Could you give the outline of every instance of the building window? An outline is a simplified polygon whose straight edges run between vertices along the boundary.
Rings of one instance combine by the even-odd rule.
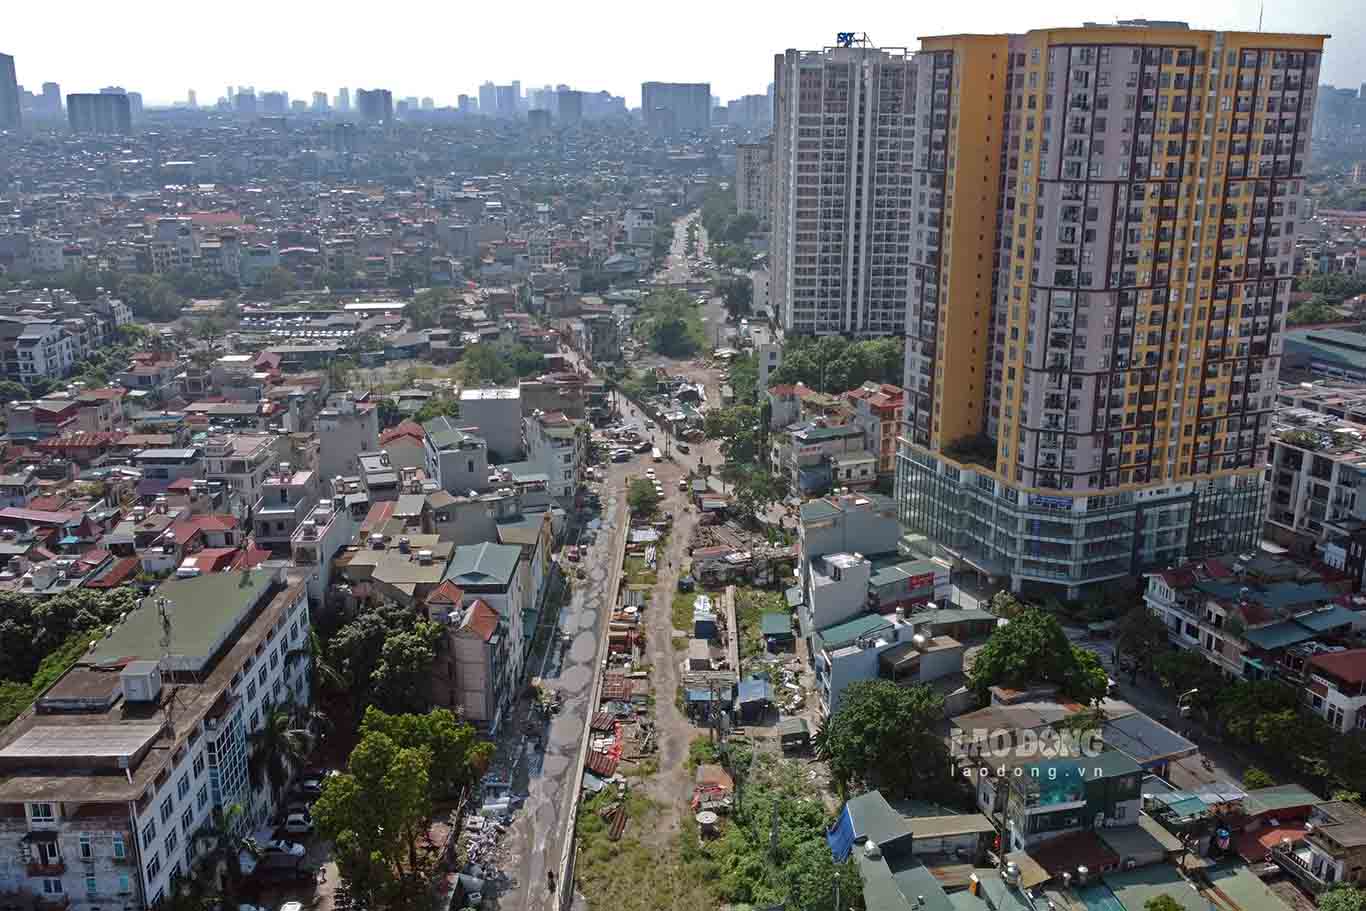
[[[180,799],[184,799],[190,790],[190,776],[187,774],[182,776],[177,785],[177,794]]]
[[[55,821],[54,805],[50,803],[33,803],[29,805],[30,807],[30,816],[32,821],[37,822],[50,822]]]
[[[192,767],[193,774],[196,779],[201,776],[205,769],[205,759],[202,753],[195,757]]]
[[[191,834],[191,830],[193,823],[193,810],[188,808],[182,813],[181,826],[183,832],[187,837]]]
[[[161,865],[159,854],[153,853],[147,864],[146,869],[147,878],[149,882],[154,881],[159,873]]]
[[[171,829],[167,834],[164,841],[164,849],[168,856],[171,856],[178,844],[178,835],[175,829]]]
[[[85,883],[87,894],[94,895],[98,893],[98,882],[96,876],[87,876],[85,879]]]
[[[62,880],[58,878],[45,878],[43,881],[43,893],[49,895],[60,895],[64,892]]]
[[[142,837],[144,849],[149,848],[155,839],[156,833],[155,821],[149,821],[143,830]]]
[[[119,874],[119,894],[127,895],[131,893],[131,882],[130,877],[126,874]]]
[[[87,833],[82,833],[79,837],[79,857],[83,860],[88,860],[93,858],[93,848],[91,836]]]
[[[209,795],[209,790],[207,784],[200,787],[196,800],[198,808],[202,809],[208,801]]]
[[[172,817],[174,802],[172,797],[168,795],[161,805],[159,810],[160,818],[163,823],[167,821]]]
[[[120,835],[114,837],[113,844],[113,854],[114,858],[119,860],[126,859],[127,853],[126,845],[123,837]]]

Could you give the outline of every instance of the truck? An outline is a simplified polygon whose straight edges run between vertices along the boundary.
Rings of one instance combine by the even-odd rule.
[[[663,457],[661,451],[658,447],[652,447],[652,462],[658,463],[663,461]]]

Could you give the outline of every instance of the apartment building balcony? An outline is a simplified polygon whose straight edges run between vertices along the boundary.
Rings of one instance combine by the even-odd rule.
[[[53,863],[49,863],[31,862],[26,865],[26,872],[29,877],[58,877],[63,875],[66,871],[66,865],[61,860]]]
[[[1331,884],[1313,871],[1313,852],[1308,849],[1306,841],[1302,839],[1288,844],[1277,844],[1272,847],[1269,854],[1271,860],[1292,878],[1305,887],[1313,894],[1317,894],[1329,888]]]

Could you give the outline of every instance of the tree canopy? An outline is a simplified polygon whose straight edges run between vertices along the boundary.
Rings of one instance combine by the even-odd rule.
[[[1055,683],[1064,693],[1085,704],[1097,701],[1105,695],[1108,684],[1107,674],[1094,654],[1070,643],[1057,620],[1046,612],[1036,608],[1026,608],[1003,626],[999,626],[978,653],[969,676],[969,684],[982,695],[993,685],[1021,687],[1039,683]]]
[[[675,289],[664,289],[652,293],[644,300],[634,321],[634,332],[656,353],[671,357],[688,357],[702,350],[706,343],[698,306],[685,292]]]
[[[428,749],[432,758],[429,779],[431,798],[436,801],[457,798],[465,787],[472,785],[486,769],[494,754],[493,744],[479,738],[472,725],[460,721],[450,710],[438,708],[422,714],[388,714],[372,706],[366,710],[360,729],[361,739],[372,733],[383,733],[396,743]]]
[[[431,704],[426,682],[442,633],[439,625],[421,618],[413,611],[396,605],[377,605],[364,607],[356,616],[341,626],[326,642],[327,656],[341,677],[350,696],[352,711],[358,718],[366,707],[373,705],[390,712],[423,711]]]
[[[948,753],[942,738],[935,731],[943,712],[943,698],[928,685],[902,686],[885,679],[852,683],[842,691],[838,710],[821,726],[816,739],[817,755],[829,763],[831,772],[842,793],[847,793],[852,782],[861,782],[888,787],[898,796],[927,796],[942,790],[948,779]]]
[[[1366,911],[1366,892],[1354,886],[1346,884],[1338,884],[1319,896],[1317,903],[1320,911]]]
[[[545,369],[545,360],[542,355],[523,345],[503,343],[480,343],[469,346],[464,353],[459,364],[459,371],[464,384],[471,386],[486,384],[500,385],[524,378],[540,375]]]
[[[867,381],[900,385],[904,382],[903,342],[899,339],[889,338],[850,341],[840,336],[804,337],[790,338],[785,345],[782,364],[770,374],[769,385],[802,383],[818,391],[836,393],[857,387]]]
[[[1183,911],[1183,906],[1174,898],[1169,894],[1163,893],[1147,900],[1144,904],[1143,911]]]
[[[725,308],[732,318],[737,318],[750,312],[752,304],[753,292],[753,281],[747,277],[736,276],[721,279],[716,283],[715,290],[722,298]]]
[[[1129,656],[1144,668],[1151,668],[1155,660],[1170,648],[1168,631],[1161,619],[1143,605],[1133,607],[1119,618],[1115,635],[1117,651]]]
[[[647,479],[637,479],[632,481],[629,487],[627,500],[633,515],[650,515],[656,510],[661,499],[653,483]]]
[[[350,881],[354,895],[370,907],[415,908],[425,895],[425,874],[431,862],[419,848],[431,815],[430,774],[433,762],[432,750],[425,745],[401,745],[379,729],[365,733],[349,756],[346,772],[326,778],[322,793],[312,810],[319,834],[335,844],[335,858],[342,876]]]
[[[704,432],[707,438],[720,441],[722,453],[727,461],[744,464],[754,463],[764,455],[760,450],[764,429],[759,408],[751,404],[738,404],[729,407],[707,410],[704,414]]]

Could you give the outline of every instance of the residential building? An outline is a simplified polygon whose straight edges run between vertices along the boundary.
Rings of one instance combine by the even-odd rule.
[[[70,129],[75,133],[126,134],[130,132],[132,119],[130,101],[126,94],[117,93],[67,94],[67,112]]]
[[[529,589],[529,573],[524,561],[522,546],[485,542],[455,547],[443,579],[461,590],[466,598],[483,600],[495,611],[506,626],[509,644],[506,679],[516,684],[522,680],[526,652],[523,625],[524,614],[534,606],[533,593]]]
[[[882,476],[891,476],[895,470],[895,459],[897,443],[905,413],[905,391],[895,385],[866,382],[858,388],[845,393],[843,399],[854,411],[849,423],[863,429],[866,442],[866,448],[877,456],[877,475]]]
[[[1309,658],[1304,687],[1305,700],[1312,710],[1326,720],[1338,732],[1351,732],[1366,727],[1366,713],[1361,712],[1366,705],[1366,649],[1331,650],[1318,651]]]
[[[11,55],[0,53],[0,130],[17,130],[21,122],[21,111],[14,59]]]
[[[775,56],[775,113],[771,176],[772,265],[771,306],[784,332],[801,335],[899,336],[906,330],[907,295],[913,281],[930,281],[912,267],[912,240],[938,234],[909,216],[916,194],[943,193],[916,180],[915,141],[915,68],[912,55],[903,48],[885,49],[856,46],[812,51],[791,50]]]
[[[201,450],[197,447],[180,448],[152,448],[140,450],[132,456],[133,465],[141,469],[143,482],[148,487],[139,486],[139,492],[146,496],[162,495],[174,482],[184,479],[195,480],[205,477],[205,463]]]
[[[1301,201],[1311,119],[1302,101],[1315,86],[1324,36],[1193,30],[1181,23],[1136,21],[1006,35],[924,38],[913,77],[919,99],[915,166],[927,190],[908,198],[909,222],[927,224],[914,236],[906,353],[907,435],[897,463],[904,524],[938,543],[943,553],[987,575],[1079,593],[1083,585],[1132,575],[1143,568],[1252,545],[1261,530],[1264,464]]]
[[[32,466],[25,466],[8,474],[0,475],[0,508],[16,507],[25,509],[38,492],[38,478]]]
[[[1328,565],[1341,569],[1347,568],[1348,554],[1353,551],[1352,541],[1366,526],[1366,496],[1359,499],[1356,492],[1366,484],[1366,446],[1360,441],[1366,426],[1297,407],[1279,409],[1274,420],[1268,462],[1269,496],[1266,519],[1266,537],[1305,555],[1317,551]],[[1353,567],[1358,579],[1361,575],[1360,565]]]
[[[404,490],[401,483],[401,475],[413,470],[405,468],[402,473],[391,465],[387,453],[381,451],[359,453],[356,458],[356,468],[363,488],[371,503],[396,501]]]
[[[738,214],[749,214],[757,218],[761,226],[770,222],[770,198],[773,142],[771,137],[759,143],[736,143],[736,201]]]
[[[205,480],[222,482],[229,492],[229,497],[234,501],[230,509],[244,512],[260,498],[267,477],[277,466],[279,436],[269,433],[212,434],[206,441],[203,450]]]
[[[1208,558],[1149,574],[1144,595],[1145,604],[1167,627],[1170,640],[1176,647],[1201,654],[1229,678],[1253,680],[1279,678],[1299,687],[1307,671],[1307,660],[1323,647],[1346,641],[1353,632],[1366,627],[1366,615],[1349,606],[1353,580],[1329,568],[1312,566],[1283,556],[1249,551],[1234,558]]]
[[[711,101],[710,83],[693,84],[646,82],[641,85],[642,104],[641,111],[646,129],[652,132],[665,134],[677,132],[702,132],[710,129]]]
[[[261,495],[255,502],[251,515],[254,526],[254,538],[257,546],[275,551],[287,552],[291,550],[294,533],[302,522],[311,515],[319,499],[317,476],[311,471],[295,471],[287,461],[279,464],[276,471],[267,475],[261,486]]]
[[[391,466],[401,469],[405,467],[428,468],[424,430],[422,426],[411,421],[404,421],[380,434],[379,446],[389,457]],[[429,469],[429,477],[437,478]]]
[[[1304,836],[1287,847],[1283,846],[1272,850],[1279,863],[1283,859],[1300,866],[1300,873],[1309,873],[1311,887],[1321,891],[1339,883],[1360,884],[1366,881],[1366,811],[1353,802],[1336,800],[1321,803],[1313,807],[1304,829]]]
[[[331,479],[352,474],[359,454],[380,449],[377,405],[367,402],[357,402],[349,393],[335,397],[316,417],[314,426],[320,441],[319,476],[330,484]]]
[[[317,505],[308,517],[301,522],[291,537],[291,562],[304,573],[311,603],[320,605],[329,588],[334,560],[354,539],[359,520],[353,511],[345,505],[345,497],[339,495],[330,502]]]
[[[810,636],[812,664],[815,675],[815,688],[822,712],[826,717],[838,711],[843,691],[852,683],[880,679],[906,684],[927,683],[962,673],[964,644],[948,636],[929,637],[918,631],[913,617],[898,609],[891,615],[863,614],[847,621],[816,630]]]
[[[462,425],[475,430],[486,442],[489,450],[503,461],[514,461],[524,452],[523,444],[522,407],[519,387],[500,388],[463,388],[460,397],[460,420]]]
[[[588,435],[579,431],[587,425],[569,418],[561,412],[544,412],[539,410],[524,419],[527,462],[533,472],[545,475],[549,494],[555,498],[572,498],[577,491],[586,461]]]
[[[436,535],[408,531],[402,527],[394,528],[386,520],[368,526],[362,522],[355,549],[347,549],[335,562],[333,573],[351,584],[369,583],[373,598],[398,604],[408,608],[419,609],[443,581],[451,559],[452,545],[439,540]],[[392,503],[377,504],[392,511]]]
[[[208,847],[198,836],[215,812],[239,803],[246,811],[243,828],[262,826],[275,816],[274,790],[264,782],[253,788],[247,770],[251,736],[261,727],[271,705],[310,702],[308,659],[297,652],[310,634],[304,586],[285,587],[277,573],[258,571],[220,573],[163,583],[144,608],[129,614],[54,683],[0,737],[0,800],[4,821],[0,828],[1,874],[9,889],[56,905],[90,911],[99,908],[159,905],[178,877],[210,875],[194,868]]]
[[[374,89],[370,90],[358,89],[356,93],[356,110],[362,120],[373,123],[390,124],[393,120],[394,112],[391,91],[384,89]]]
[[[431,420],[422,425],[426,473],[443,490],[459,495],[473,494],[489,488],[488,446],[483,438],[466,429],[459,428],[448,418],[443,416]]]
[[[812,422],[794,425],[771,435],[770,462],[773,471],[787,477],[792,490],[807,495],[822,493],[834,487],[867,488],[877,481],[877,455],[869,451],[864,427],[852,424],[834,424],[820,419]]]
[[[798,531],[799,556],[803,572],[817,556],[834,553],[857,553],[869,556],[895,553],[902,534],[897,518],[896,505],[890,498],[872,493],[843,493],[806,501],[800,508]]]
[[[583,94],[577,91],[569,90],[557,90],[555,97],[556,109],[556,118],[560,124],[567,127],[580,125],[583,118]]]

